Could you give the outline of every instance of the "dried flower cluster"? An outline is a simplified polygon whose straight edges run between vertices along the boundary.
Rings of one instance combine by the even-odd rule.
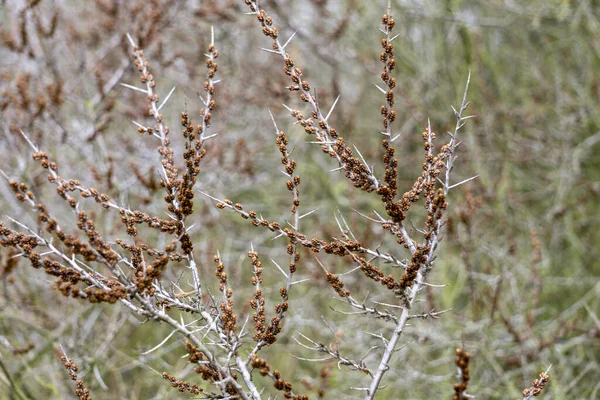
[[[456,351],[456,359],[455,363],[458,368],[459,374],[460,383],[456,383],[454,386],[454,391],[453,400],[461,400],[465,398],[465,393],[467,389],[468,383],[470,379],[469,370],[470,354],[463,349],[459,347]]]
[[[166,372],[162,372],[162,378],[170,382],[171,386],[179,390],[179,392],[188,392],[195,395],[201,394],[204,391],[196,384],[191,384],[186,381],[176,379],[174,375],[170,375]]]
[[[532,397],[536,397],[540,395],[542,391],[546,386],[549,381],[548,371],[540,373],[539,378],[540,379],[536,379],[532,382],[532,386],[523,390],[523,398],[528,400],[532,398]]]
[[[26,345],[26,346],[18,348],[13,348],[12,353],[15,355],[24,355],[31,351],[31,350],[35,348],[35,345],[32,343],[30,343]]]
[[[69,372],[69,377],[74,381],[76,381],[76,385],[75,394],[79,400],[93,400],[88,389],[84,384],[83,380],[78,379],[79,368],[77,364],[66,356],[61,354],[60,359],[63,364],[64,368]]]

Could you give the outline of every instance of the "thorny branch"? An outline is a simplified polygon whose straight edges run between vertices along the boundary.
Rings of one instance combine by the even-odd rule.
[[[196,179],[200,172],[200,162],[206,154],[205,142],[217,135],[210,132],[219,68],[213,30],[206,55],[206,74],[199,123],[195,127],[186,109],[181,115],[184,169],[176,168],[176,155],[171,145],[170,130],[161,111],[175,91],[174,87],[160,103],[155,79],[142,49],[127,35],[143,87],[122,83],[124,87],[145,95],[152,126],[133,121],[140,133],[159,139],[161,186],[165,190],[166,217],[160,217],[121,205],[107,195],[74,179],[63,178],[58,172],[58,165],[23,132],[25,138],[58,194],[72,208],[79,229],[87,239],[82,240],[62,230],[57,218],[33,193],[25,183],[12,180],[2,171],[17,199],[26,203],[38,217],[38,230],[11,219],[25,234],[0,223],[0,244],[12,248],[35,267],[56,278],[56,288],[65,295],[91,302],[121,303],[130,311],[149,320],[167,323],[173,332],[145,353],[160,350],[176,333],[183,338],[189,362],[194,364],[195,371],[220,393],[208,393],[165,372],[161,376],[178,389],[210,398],[259,400],[264,397],[262,383],[268,381],[287,398],[303,400],[308,397],[292,390],[292,385],[260,355],[262,350],[276,343],[289,310],[293,286],[306,281],[297,278],[301,250],[334,255],[346,260],[352,270],[337,275],[316,259],[324,273],[324,280],[351,311],[335,310],[344,315],[364,315],[395,326],[389,337],[378,333],[384,348],[375,368],[368,368],[367,358],[374,358],[379,346],[373,346],[358,360],[341,354],[337,345],[325,345],[301,333],[293,339],[302,347],[326,355],[320,359],[296,358],[309,361],[337,360],[338,365],[362,372],[371,378],[365,399],[375,398],[409,319],[435,319],[448,310],[410,313],[433,265],[447,206],[447,192],[473,178],[452,184],[451,179],[459,144],[457,134],[471,116],[462,116],[468,106],[466,99],[470,75],[459,110],[454,109],[456,125],[447,144],[436,151],[435,134],[428,125],[423,133],[425,163],[421,174],[407,192],[399,196],[397,177],[398,162],[395,157],[393,123],[396,118],[394,90],[397,84],[392,74],[396,66],[393,29],[395,25],[390,2],[382,19],[382,87],[377,86],[385,97],[381,110],[385,174],[381,180],[356,147],[351,148],[328,121],[340,97],[325,115],[314,91],[286,49],[294,36],[282,44],[272,18],[253,0],[244,0],[260,24],[263,34],[272,40],[272,49],[266,49],[282,59],[284,72],[292,82],[288,89],[299,94],[300,100],[310,107],[310,116],[286,106],[292,116],[339,167],[356,188],[379,195],[387,216],[366,217],[396,237],[400,252],[408,254],[406,258],[397,256],[395,251],[383,251],[357,239],[341,213],[335,217],[341,235],[326,239],[308,235],[300,230],[301,220],[312,213],[300,214],[300,180],[286,133],[279,129],[272,114],[276,145],[279,150],[290,201],[291,222],[286,225],[263,218],[255,210],[245,211],[243,205],[204,194],[217,202],[217,208],[231,210],[257,227],[261,227],[286,240],[287,267],[271,261],[286,281],[279,289],[280,302],[269,312],[261,284],[264,267],[254,246],[248,253],[252,267],[253,296],[248,303],[251,315],[236,312],[238,308],[226,267],[219,253],[214,257],[216,282],[219,288],[215,295],[203,289],[194,254],[194,244],[189,233],[188,218],[193,212]],[[109,242],[96,228],[93,215],[85,214],[76,197],[93,200],[104,208],[118,212],[130,241]],[[379,284],[393,301],[357,301],[342,279],[354,271]],[[162,272],[171,261],[184,261],[192,276],[191,287],[179,287],[179,281],[170,285],[163,280]],[[405,222],[411,206],[422,200],[427,214],[422,230],[409,234]],[[171,238],[173,243],[152,248],[142,242],[137,226],[142,224]],[[531,390],[541,390],[548,378],[543,376]],[[118,70],[107,85],[113,87],[123,72]],[[253,327],[253,344],[246,344],[246,338]],[[387,274],[375,263],[381,263],[393,271]],[[184,312],[197,318],[191,322],[184,320]],[[179,320],[170,312],[173,308],[180,312]],[[245,315],[245,321],[241,329],[237,324]],[[72,363],[63,355],[73,374]]]

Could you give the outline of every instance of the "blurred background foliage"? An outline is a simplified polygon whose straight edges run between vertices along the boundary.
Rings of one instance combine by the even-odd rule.
[[[548,399],[595,399],[600,397],[600,245],[600,1],[590,0],[471,0],[421,1],[393,0],[396,31],[397,123],[400,190],[407,190],[422,168],[422,132],[429,120],[441,143],[455,121],[450,105],[458,106],[470,70],[469,112],[476,116],[464,129],[454,181],[479,176],[451,193],[447,228],[430,281],[444,288],[427,288],[416,308],[421,311],[453,309],[436,320],[414,320],[401,343],[411,343],[396,355],[380,398],[451,398],[456,374],[453,351],[461,346],[471,353],[469,392],[481,399],[517,398],[536,376],[552,363],[550,386],[541,396]],[[333,215],[340,212],[364,245],[393,247],[381,229],[356,213],[384,212],[377,197],[354,191],[330,159],[312,145],[281,104],[304,111],[298,99],[284,88],[288,83],[277,58],[258,49],[269,46],[253,18],[245,15],[244,1],[91,1],[43,0],[28,9],[28,1],[0,1],[0,28],[5,42],[0,49],[0,167],[12,178],[26,180],[57,214],[70,212],[46,181],[46,173],[29,159],[29,150],[17,129],[23,129],[58,162],[61,174],[101,189],[123,203],[164,216],[163,194],[153,186],[158,180],[156,141],[139,135],[130,120],[145,120],[144,96],[119,86],[117,82],[138,83],[123,33],[130,32],[145,50],[162,97],[177,87],[163,114],[171,126],[173,147],[181,150],[179,115],[185,108],[196,120],[205,69],[203,55],[214,26],[223,83],[217,88],[213,130],[221,134],[209,144],[198,186],[203,192],[240,202],[271,220],[289,220],[290,194],[285,188],[268,108],[291,139],[301,178],[301,212],[318,210],[302,221],[302,232],[326,239],[340,234]],[[199,384],[177,338],[153,353],[142,355],[169,335],[169,328],[139,319],[117,306],[93,305],[65,298],[49,288],[53,283],[22,261],[12,266],[10,253],[2,249],[2,294],[0,320],[0,398],[72,398],[73,386],[53,354],[59,341],[84,370],[83,376],[95,399],[176,399],[179,394],[156,374],[165,371]],[[383,171],[379,111],[383,98],[375,86],[381,72],[379,24],[387,1],[330,0],[263,0],[261,5],[272,15],[284,38],[297,31],[290,50],[326,110],[340,93],[341,97],[331,122],[349,143],[356,145],[380,175]],[[340,348],[341,353],[357,360],[380,341],[366,332],[390,334],[390,323],[341,315],[331,308],[339,308],[313,255],[303,252],[301,275],[312,280],[294,292],[280,342],[266,351],[266,358],[294,383],[305,377],[307,395],[317,398],[321,386],[327,398],[362,398],[361,393],[350,389],[369,381],[360,373],[337,368],[337,364],[300,361],[289,356],[316,357],[290,339],[296,331]],[[215,209],[210,200],[197,196],[194,235],[203,276],[210,287],[214,271],[212,257],[218,250],[228,266],[232,285],[239,288],[238,311],[249,312],[240,299],[250,298],[250,264],[245,255],[252,243],[267,264],[270,258],[285,263],[285,245],[238,217]],[[18,204],[2,181],[2,213],[35,225],[35,218]],[[349,275],[344,279],[356,298],[384,299],[377,285]],[[97,223],[111,240],[124,235],[113,213],[82,204],[95,212]],[[319,256],[330,272],[342,273],[352,268],[345,259]],[[282,278],[274,268],[264,275],[275,302]],[[35,344],[27,354],[14,355],[12,349]],[[378,349],[364,360],[375,368]]]

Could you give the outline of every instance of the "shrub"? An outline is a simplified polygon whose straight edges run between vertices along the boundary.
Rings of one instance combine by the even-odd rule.
[[[430,354],[454,352],[458,376],[453,388],[446,377],[437,390],[455,398],[469,398],[472,370],[470,345],[456,345],[460,333],[429,330],[417,320],[452,318],[451,312],[434,307],[444,288],[431,280],[441,260],[436,260],[446,222],[451,243],[461,248],[460,262],[470,269],[474,240],[464,241],[463,231],[474,229],[474,215],[484,200],[463,187],[477,177],[454,172],[463,128],[469,119],[466,88],[452,114],[453,128],[446,134],[436,134],[429,121],[422,129],[419,158],[409,155],[400,169],[398,142],[414,147],[413,133],[398,134],[397,34],[390,1],[380,23],[378,112],[362,107],[359,122],[365,127],[378,116],[377,126],[358,137],[336,112],[343,99],[315,89],[319,58],[338,66],[311,36],[305,38],[312,51],[297,56],[294,33],[283,38],[283,26],[251,0],[246,0],[246,9],[268,42],[262,68],[247,65],[237,86],[225,84],[234,68],[216,39],[221,28],[217,23],[201,63],[189,45],[170,49],[165,30],[179,18],[177,7],[156,1],[124,4],[97,2],[109,41],[98,41],[97,33],[83,31],[57,11],[49,17],[41,2],[31,2],[12,16],[16,36],[4,31],[5,50],[20,63],[51,72],[53,79],[20,72],[4,89],[1,107],[6,118],[7,145],[19,150],[28,145],[41,168],[26,167],[18,151],[7,155],[5,203],[14,214],[0,224],[4,281],[11,284],[9,307],[16,310],[38,309],[30,315],[45,322],[28,322],[31,326],[6,328],[5,343],[30,366],[56,341],[68,348],[55,350],[74,381],[77,397],[88,398],[91,373],[98,388],[135,386],[116,373],[103,383],[114,361],[105,353],[114,339],[127,343],[119,332],[126,322],[147,323],[135,363],[162,366],[159,376],[181,392],[212,398],[321,398],[335,395],[390,398],[398,387],[405,389],[415,380],[425,387],[436,381],[433,370],[422,381],[402,354],[430,346]],[[523,370],[542,346],[530,345],[520,326],[534,331],[540,295],[540,243],[535,233],[531,236],[533,283],[529,307],[511,316],[506,306],[496,307],[499,291],[478,293],[467,270],[475,315],[490,300],[513,347],[523,348],[519,362]],[[79,43],[97,62],[93,80],[87,74],[78,82],[74,69],[55,55],[60,43]],[[200,91],[200,113],[188,111],[198,103],[163,84],[159,67],[175,69],[191,92]],[[45,389],[27,382],[25,370],[5,370],[12,397],[25,398]],[[45,293],[50,286],[65,296],[87,304],[72,314],[86,322],[69,322],[68,306]],[[233,10],[211,3],[214,10],[197,9],[195,17],[228,21]],[[522,395],[538,395],[548,381],[547,370]],[[332,200],[323,193],[337,190],[333,223],[325,223]],[[269,127],[254,128],[257,114],[268,108]],[[106,335],[97,351],[88,346],[88,335]],[[180,133],[167,125],[175,110],[179,110]],[[84,375],[66,353],[75,353],[86,366]],[[126,119],[134,120],[137,139],[123,128]],[[139,85],[128,75],[131,60],[138,71]],[[32,293],[61,307],[42,306]],[[454,210],[448,209],[459,192],[464,198]],[[260,128],[255,140],[239,134]],[[96,90],[81,103],[70,98]],[[470,335],[479,318],[471,325],[457,321]],[[125,22],[132,29],[126,40],[120,29]],[[24,272],[23,258],[37,271]],[[201,86],[194,83],[201,68],[204,75]],[[291,94],[290,99],[278,89],[285,85]],[[368,151],[375,135],[382,141]],[[27,213],[20,212],[14,198],[21,202]],[[125,61],[120,52],[129,51],[130,61]],[[148,396],[149,388],[139,390],[139,396]],[[284,174],[278,185],[276,167]],[[24,339],[31,328],[35,340]],[[312,208],[325,203],[325,212]],[[454,367],[445,356],[445,369]],[[69,28],[56,33],[62,22]],[[280,108],[279,98],[290,104]],[[186,364],[176,361],[183,353]]]

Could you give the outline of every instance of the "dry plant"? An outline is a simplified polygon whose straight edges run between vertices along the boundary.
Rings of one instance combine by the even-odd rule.
[[[204,398],[259,399],[277,396],[296,399],[325,398],[333,366],[346,369],[342,383],[366,399],[391,396],[383,392],[389,370],[402,371],[394,356],[419,344],[400,343],[410,322],[442,318],[449,310],[435,310],[422,301],[426,292],[434,297],[439,286],[430,281],[447,216],[449,194],[476,177],[456,181],[453,172],[461,143],[459,132],[472,116],[467,114],[469,77],[459,106],[452,109],[456,124],[447,134],[437,135],[429,124],[422,130],[422,169],[409,187],[400,188],[395,145],[400,136],[396,131],[395,24],[390,1],[381,21],[380,83],[376,87],[381,92],[380,125],[382,173],[355,146],[348,143],[331,121],[339,97],[330,105],[323,104],[307,77],[312,72],[296,63],[289,50],[294,35],[283,40],[273,18],[253,0],[245,0],[247,10],[271,45],[263,51],[280,64],[290,92],[297,94],[300,104],[286,107],[294,122],[306,132],[309,142],[330,159],[330,172],[342,174],[349,182],[348,188],[376,199],[382,211],[367,215],[359,213],[361,223],[375,225],[389,239],[379,248],[359,236],[358,227],[341,213],[335,215],[337,233],[323,238],[302,224],[314,215],[301,195],[302,180],[297,170],[305,157],[290,147],[289,134],[280,129],[273,114],[271,132],[283,169],[282,189],[289,191],[289,217],[283,221],[244,205],[244,198],[234,201],[198,190],[203,161],[217,135],[211,126],[218,110],[228,111],[218,98],[222,72],[214,32],[207,47],[201,111],[195,117],[185,109],[181,114],[181,135],[174,135],[161,111],[176,92],[174,87],[161,99],[161,83],[141,46],[157,35],[162,20],[159,14],[150,12],[147,27],[128,36],[133,63],[139,74],[140,84],[120,83],[144,100],[149,121],[133,121],[139,134],[158,145],[160,179],[157,183],[143,174],[152,165],[135,165],[137,184],[150,192],[163,192],[163,210],[143,203],[134,207],[110,194],[118,192],[112,185],[113,161],[99,179],[107,184],[103,191],[69,176],[70,172],[61,168],[60,156],[51,154],[39,144],[45,140],[22,121],[10,129],[19,131],[55,189],[55,198],[40,197],[42,182],[15,178],[9,170],[2,172],[13,195],[35,216],[35,222],[9,217],[0,224],[0,243],[9,250],[2,274],[9,274],[20,257],[53,279],[51,286],[65,296],[93,303],[119,303],[129,311],[153,323],[168,325],[173,332],[143,355],[158,351],[176,335],[181,339],[183,352],[197,375],[181,380],[173,370],[159,373],[174,389]],[[213,201],[218,209],[231,212],[269,235],[284,249],[287,259],[277,262],[261,250],[250,246],[244,284],[230,279],[232,267],[227,265],[218,248],[213,249],[214,277],[203,274],[195,253],[211,230],[203,227],[199,236],[191,233],[195,224],[202,224],[197,197],[200,193]],[[385,323],[378,333],[363,332],[377,342],[361,354],[342,348],[340,333],[329,320],[316,318],[307,324],[327,326],[326,335],[320,338],[300,329],[296,333],[282,332],[291,310],[311,300],[301,297],[303,285],[327,284],[343,309],[337,311],[349,326],[360,324],[360,318],[373,318]],[[3,110],[17,106],[24,114],[53,121],[53,109],[62,105],[62,85],[46,87],[31,100],[29,76],[23,75],[1,105]],[[109,93],[120,81],[128,62],[123,62],[108,81],[98,74],[99,96],[94,100],[100,116],[94,120],[87,139],[92,140],[109,128],[114,100]],[[37,1],[23,8],[19,40],[5,35],[5,44],[14,52],[31,51],[27,23],[31,19],[39,36],[52,35],[57,22],[54,16],[45,28],[34,11]],[[306,378],[281,374],[280,369],[292,356],[302,362],[325,362],[317,376]],[[456,353],[459,379],[452,398],[472,398],[468,393],[470,354],[459,348]],[[60,358],[76,385],[76,395],[82,399],[92,398],[78,375],[78,367],[63,353]],[[523,393],[526,398],[537,396],[549,380],[546,373]],[[112,213],[118,227],[95,221],[105,210]],[[57,198],[64,202],[71,214],[50,202]],[[277,275],[281,282],[274,287],[265,284],[267,274],[272,282]],[[267,351],[278,346],[290,356]],[[107,13],[118,13],[120,8],[107,5]],[[264,293],[277,291],[276,302]],[[15,354],[33,350],[29,347],[13,350]],[[173,142],[182,143],[183,151],[178,153]],[[148,11],[131,9],[132,16]],[[321,270],[308,268],[316,262]],[[150,2],[158,10],[159,2]],[[303,356],[314,351],[315,357]]]
[[[539,396],[544,388],[545,388],[547,383],[548,383],[549,379],[548,373],[550,369],[550,366],[546,371],[541,373],[539,379],[535,379],[532,383],[532,386],[523,390],[523,399],[530,400],[531,398]]]

